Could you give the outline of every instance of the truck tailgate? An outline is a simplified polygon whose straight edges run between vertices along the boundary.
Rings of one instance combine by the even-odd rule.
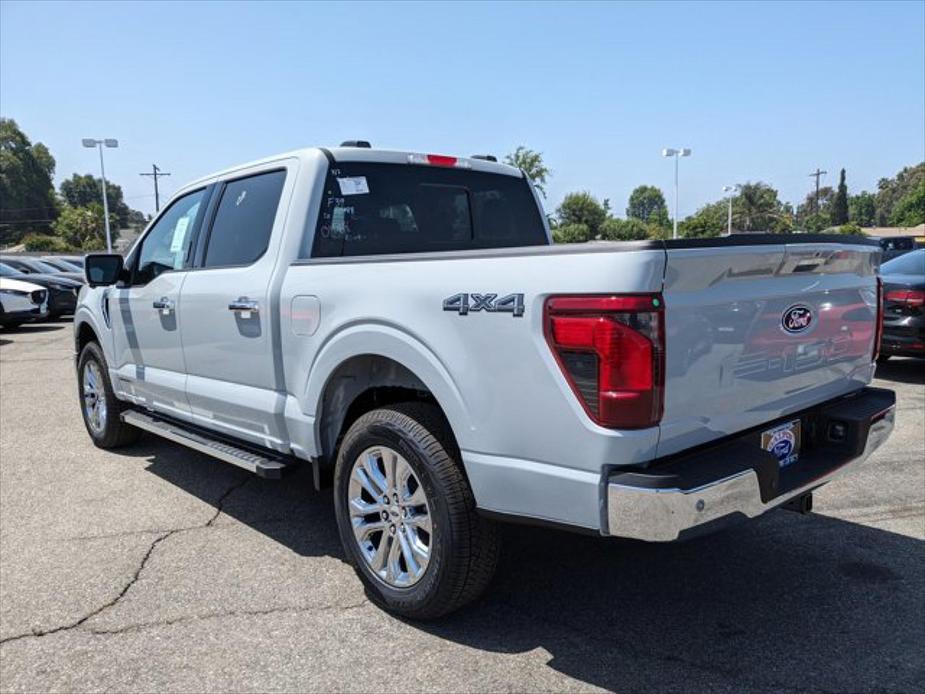
[[[863,387],[872,378],[877,296],[876,275],[881,251],[876,246],[845,243],[796,243],[768,245],[716,245],[706,248],[668,247],[664,292],[666,311],[666,355],[665,404],[657,455],[663,456],[772,421],[788,414]]]

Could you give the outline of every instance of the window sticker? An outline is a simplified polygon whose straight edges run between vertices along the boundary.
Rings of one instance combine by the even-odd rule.
[[[180,252],[183,250],[185,238],[190,219],[187,215],[179,219],[174,230],[173,236],[170,248],[170,252],[175,254]]]
[[[340,188],[341,194],[345,196],[349,195],[368,194],[369,190],[368,184],[365,176],[357,176],[355,177],[338,177],[337,180]]]
[[[351,206],[344,207],[338,206],[332,212],[330,230],[330,237],[339,239],[344,237],[349,234],[348,216],[354,214],[354,208]]]

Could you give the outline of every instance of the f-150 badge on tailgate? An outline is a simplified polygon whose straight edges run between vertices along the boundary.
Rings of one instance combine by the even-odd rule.
[[[456,312],[460,315],[467,315],[471,312],[485,311],[489,312],[510,313],[515,317],[523,317],[525,310],[523,293],[509,294],[500,298],[494,293],[458,293],[443,300],[443,310]]]

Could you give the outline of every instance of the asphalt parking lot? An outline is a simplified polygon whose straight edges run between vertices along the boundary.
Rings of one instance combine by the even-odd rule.
[[[924,691],[925,671],[925,366],[897,359],[878,370],[878,384],[898,390],[897,430],[863,470],[816,493],[816,513],[806,516],[780,511],[720,534],[676,545],[650,545],[517,527],[506,528],[504,559],[489,595],[463,612],[435,624],[404,623],[370,605],[351,569],[342,561],[329,492],[313,493],[308,470],[274,483],[153,437],[118,452],[98,451],[85,433],[77,405],[69,323],[0,331],[0,691],[583,691],[601,689],[624,691]]]

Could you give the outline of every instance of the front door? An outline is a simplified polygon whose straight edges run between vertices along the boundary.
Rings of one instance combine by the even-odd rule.
[[[180,298],[183,308],[181,333],[187,373],[186,392],[195,424],[272,449],[285,451],[288,445],[283,416],[284,399],[279,356],[274,331],[279,331],[279,307],[272,304],[271,283],[288,205],[279,203],[291,194],[292,183],[287,184],[287,170],[278,165],[216,185],[212,228],[205,230],[195,266],[184,282]]]
[[[194,232],[203,215],[205,188],[177,198],[149,230],[129,260],[130,279],[124,285],[111,289],[108,298],[108,308],[113,331],[115,363],[109,367],[116,372],[113,381],[116,390],[135,403],[172,416],[189,419],[189,407],[185,392],[185,366],[181,342],[180,294],[188,273],[185,268]]]

